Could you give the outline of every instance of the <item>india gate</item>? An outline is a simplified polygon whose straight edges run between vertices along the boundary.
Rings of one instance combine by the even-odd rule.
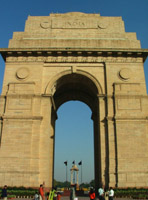
[[[57,116],[57,111],[60,106],[67,101],[76,100],[83,102],[88,105],[92,112],[94,145],[94,165],[95,183],[97,189],[103,182],[106,186],[119,187],[148,187],[148,100],[143,65],[148,54],[148,50],[141,48],[140,42],[136,37],[136,33],[125,32],[125,28],[124,23],[121,17],[105,17],[98,14],[88,14],[76,12],[61,14],[51,14],[48,16],[29,16],[26,22],[24,32],[14,32],[12,39],[10,39],[8,48],[1,48],[0,52],[5,62],[5,71],[2,92],[0,99],[0,186],[6,184],[10,186],[38,187],[44,181],[47,188],[53,187],[54,161],[55,131]]]

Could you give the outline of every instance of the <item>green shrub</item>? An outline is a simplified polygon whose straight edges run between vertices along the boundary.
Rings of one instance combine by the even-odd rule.
[[[8,195],[8,198],[11,198],[17,196],[31,196],[31,197],[35,195],[36,192],[37,194],[38,190],[33,188],[18,187],[8,187],[7,191]],[[0,188],[0,194],[2,189],[3,188]]]
[[[144,188],[116,188],[114,189],[115,193],[115,197],[126,197],[130,198],[131,197],[135,199],[146,199],[148,196],[148,189]]]

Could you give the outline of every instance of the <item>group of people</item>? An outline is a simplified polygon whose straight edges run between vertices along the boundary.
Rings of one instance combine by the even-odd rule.
[[[110,187],[108,191],[105,191],[103,187],[100,187],[98,190],[99,200],[106,200],[106,197],[108,197],[108,200],[113,200],[114,195],[114,191],[112,187]],[[35,194],[35,198],[33,199],[38,200],[45,200],[44,183],[40,185],[39,190],[39,194]],[[61,195],[58,193],[56,194],[56,190],[54,189],[53,189],[48,193],[47,198],[47,200],[54,200],[55,195],[55,193],[57,198],[55,199],[60,200]],[[5,185],[2,190],[2,196],[3,200],[7,200],[7,185]],[[94,200],[96,199],[96,195],[94,189],[92,188],[91,187],[89,195],[90,199],[90,200]],[[74,188],[72,188],[70,198],[70,200],[74,200],[75,198],[75,193]]]
[[[110,187],[108,191],[105,191],[103,187],[100,187],[98,190],[98,196],[99,200],[106,200],[107,196],[108,198],[108,200],[113,200],[114,195],[114,191],[112,187]],[[91,187],[89,195],[90,199],[91,200],[92,200],[96,199],[96,195],[94,189],[92,188]]]
[[[44,192],[45,183],[44,183],[40,185],[39,190],[39,194],[35,194],[35,196],[34,200],[46,200],[44,199],[49,200],[54,200],[56,196],[56,199],[59,200],[60,200],[61,195],[60,194],[59,192],[58,194],[54,188],[51,190],[49,190],[51,191],[47,193],[46,198],[45,197],[45,190]]]
[[[107,192],[104,188],[105,187],[100,187],[98,190],[98,196],[99,200],[107,200],[108,197],[108,200],[113,200],[114,195],[114,191],[112,187],[111,186]],[[60,200],[61,195],[58,193],[57,193],[55,189],[52,189],[47,195],[47,200],[54,200],[56,195],[56,199],[59,200]],[[39,190],[39,198],[37,199],[34,200],[45,200],[44,189],[44,184],[41,184]],[[96,199],[96,195],[94,190],[95,189],[91,188],[89,194],[90,200],[94,200]],[[74,200],[75,198],[75,190],[76,189],[72,188],[71,187],[70,200]]]

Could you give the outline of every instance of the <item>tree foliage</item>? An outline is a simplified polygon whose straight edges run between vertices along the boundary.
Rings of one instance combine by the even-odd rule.
[[[63,182],[58,181],[54,180],[54,187],[58,188],[56,187],[61,188],[69,188],[70,186],[70,182],[67,181]]]
[[[65,182],[67,181],[63,182],[62,182],[54,180],[54,187],[63,188],[69,188],[70,186],[70,182]],[[84,188],[95,187],[95,181],[93,180],[91,181],[89,182],[91,183],[82,183],[80,184],[80,188]]]

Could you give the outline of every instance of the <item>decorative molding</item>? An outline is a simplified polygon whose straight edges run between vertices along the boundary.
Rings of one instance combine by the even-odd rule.
[[[23,56],[8,56],[6,60],[8,62],[36,62],[53,63],[98,63],[102,62],[115,63],[139,63],[143,62],[143,60],[142,58],[128,57],[114,57],[108,56],[110,57],[105,57],[87,56],[45,56]]]
[[[11,61],[19,61],[23,62],[30,61],[53,62],[53,59],[55,60],[54,62],[56,62],[56,58],[58,57],[57,62],[80,62],[92,62],[122,62],[144,62],[148,55],[148,49],[143,49],[139,48],[137,49],[133,49],[113,48],[115,49],[109,48],[77,48],[69,47],[67,48],[0,48],[0,53],[2,56],[4,60]],[[45,25],[47,25],[46,22]]]

